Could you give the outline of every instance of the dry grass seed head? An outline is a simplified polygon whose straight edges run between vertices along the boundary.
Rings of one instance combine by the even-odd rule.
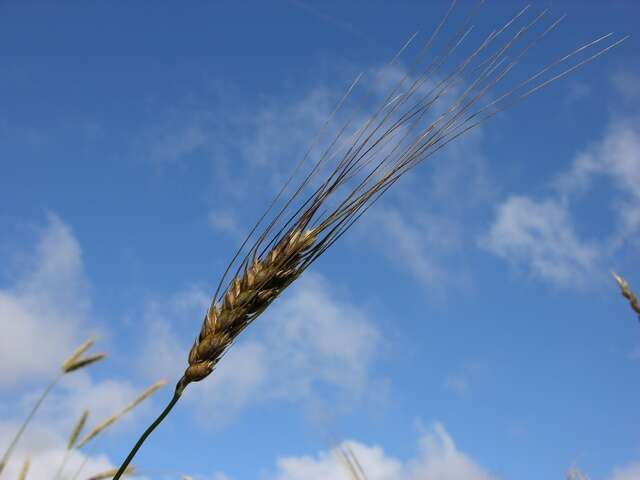
[[[82,368],[86,367],[103,359],[106,358],[106,354],[104,353],[97,354],[82,358],[74,362],[69,364],[63,368],[63,372],[66,374]]]
[[[123,416],[132,410],[143,401],[148,398],[161,388],[166,385],[167,381],[161,379],[146,389],[137,397],[122,409],[113,415],[104,420],[97,425],[82,438],[76,448],[81,448],[115,422]]]
[[[67,450],[71,450],[74,446],[81,432],[85,425],[89,415],[89,411],[85,410],[76,424],[68,440],[67,446]]]
[[[26,458],[23,464],[18,477],[18,480],[25,480],[27,477],[30,466],[30,458]]]

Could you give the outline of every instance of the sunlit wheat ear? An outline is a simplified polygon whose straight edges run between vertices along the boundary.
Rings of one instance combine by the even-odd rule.
[[[0,474],[2,473],[14,449],[25,430],[28,425],[44,400],[64,375],[68,374],[87,367],[105,358],[106,354],[102,353],[83,357],[82,355],[95,343],[96,337],[91,337],[76,349],[62,364],[58,373],[45,389],[37,400],[32,409],[4,453],[0,463]]]
[[[225,351],[242,330],[261,314],[278,295],[300,275],[305,257],[314,243],[315,236],[312,230],[302,231],[298,230],[290,233],[263,258],[254,260],[244,271],[243,275],[233,281],[220,306],[213,304],[207,312],[200,333],[189,354],[188,361],[189,365],[184,374],[184,384],[200,381],[210,374]]]
[[[116,473],[118,469],[112,469],[105,471],[90,477],[86,480],[103,480],[112,478]],[[122,474],[122,476],[128,476],[132,475],[136,472],[136,468],[133,466],[128,466]]]
[[[187,385],[203,380],[210,375],[224,354],[240,333],[262,313],[292,283],[348,230],[393,185],[405,174],[456,139],[553,82],[564,77],[622,42],[624,38],[601,47],[613,34],[604,35],[552,61],[522,80],[509,75],[529,50],[556,28],[562,19],[549,19],[548,9],[527,19],[527,6],[485,36],[458,57],[458,51],[471,34],[475,10],[443,45],[436,48],[433,43],[453,10],[454,2],[400,80],[394,83],[384,98],[349,139],[342,138],[350,119],[327,148],[316,157],[307,151],[272,202],[250,231],[221,276],[198,335],[189,353],[187,369],[177,383],[173,397],[157,419],[146,429],[126,457],[113,480],[117,480],[147,438],[175,406]],[[325,126],[344,102],[344,96],[330,115]],[[315,158],[307,170],[300,170],[309,158]],[[410,42],[406,43],[389,65],[394,63]],[[345,144],[349,147],[344,150],[335,146]],[[503,88],[505,78],[512,82]],[[347,91],[348,96],[357,81]]]
[[[632,292],[628,283],[625,279],[621,277],[614,272],[612,272],[613,275],[620,288],[622,296],[627,299],[633,311],[638,315],[640,321],[640,304],[636,295]]]
[[[151,396],[168,382],[164,380],[160,380],[143,391],[140,395],[118,412],[104,420],[97,425],[91,430],[78,442],[77,447],[79,449],[85,446],[89,442],[118,420],[131,411],[142,402]]]
[[[68,440],[64,456],[54,478],[56,480],[60,477],[63,472],[71,452],[75,446],[81,432],[85,425],[89,415],[89,411],[85,410],[79,419],[76,423],[68,439]]]

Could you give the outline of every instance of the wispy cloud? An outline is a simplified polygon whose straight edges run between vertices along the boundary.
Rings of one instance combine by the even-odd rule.
[[[550,194],[537,197],[515,194],[509,195],[498,207],[492,224],[479,243],[489,251],[509,261],[512,265],[523,268],[542,280],[564,287],[583,287],[598,282],[624,247],[637,243],[635,239],[640,228],[640,124],[636,113],[632,115],[615,115],[599,140],[588,146],[573,159],[570,166],[550,181]],[[592,202],[588,196],[596,187],[605,192],[604,202],[609,208],[612,226],[589,238],[578,229],[586,220],[573,215],[575,206]],[[634,95],[620,78],[616,78],[628,107],[635,105],[636,112],[640,105],[634,102]]]
[[[259,324],[231,347],[210,379],[193,386],[185,396],[194,406],[205,423],[221,424],[231,420],[235,414],[255,403],[271,400],[290,402],[305,402],[322,393],[343,401],[363,394],[372,379],[371,369],[382,343],[382,336],[366,311],[359,306],[344,299],[319,275],[308,272],[258,320]],[[148,314],[151,341],[143,348],[140,365],[156,375],[160,372],[172,379],[181,376],[194,331],[180,327],[178,317],[199,318],[206,309],[203,305],[183,304],[184,310],[173,310],[171,299],[167,307],[162,301],[155,304],[154,311],[163,311],[165,315]],[[146,358],[163,358],[160,363],[154,361],[153,368],[147,369]]]
[[[31,382],[36,378],[52,374],[66,356],[81,340],[80,335],[87,335],[90,328],[87,318],[89,311],[88,283],[85,275],[80,247],[70,228],[56,214],[49,214],[44,228],[33,252],[27,255],[26,263],[11,286],[0,291],[0,329],[3,333],[0,337],[0,389],[10,387],[21,382]]]
[[[355,454],[369,480],[489,480],[497,478],[457,448],[454,441],[442,424],[436,423],[418,440],[418,454],[405,462],[388,455],[378,446],[372,446],[352,441],[344,443]],[[274,477],[278,480],[323,480],[329,478],[339,480],[352,480],[338,458],[330,452],[322,452],[314,457],[285,457],[278,460],[278,471]]]

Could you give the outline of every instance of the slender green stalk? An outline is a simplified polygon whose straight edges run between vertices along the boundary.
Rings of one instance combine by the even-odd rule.
[[[169,414],[180,398],[188,383],[184,378],[181,378],[176,387],[173,397],[161,413],[147,429],[143,433],[129,453],[121,465],[112,480],[118,480],[125,472],[128,466],[140,448],[147,438],[164,419]]]
[[[47,396],[60,380],[65,373],[61,372],[51,381],[41,394],[34,405],[18,431],[4,453],[0,462],[0,474],[1,474],[23,433],[30,422]]]

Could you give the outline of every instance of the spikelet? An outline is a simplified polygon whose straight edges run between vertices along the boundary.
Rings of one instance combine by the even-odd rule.
[[[44,400],[64,375],[88,366],[103,359],[106,355],[102,353],[85,357],[81,356],[95,343],[96,337],[91,337],[81,345],[62,363],[60,371],[45,389],[35,403],[32,409],[5,451],[0,461],[0,474],[2,473],[12,453],[28,425]]]

